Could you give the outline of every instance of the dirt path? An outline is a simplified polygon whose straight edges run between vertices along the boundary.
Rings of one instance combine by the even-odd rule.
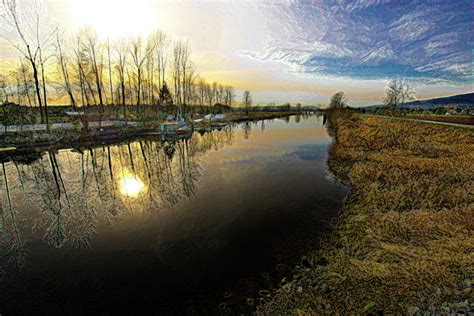
[[[365,114],[364,116],[371,117],[387,118],[389,119],[398,120],[409,121],[419,123],[425,123],[441,125],[457,127],[472,129],[474,129],[474,125],[463,124],[455,123],[444,122],[427,120],[421,120],[408,118],[398,117],[394,117],[378,115]]]

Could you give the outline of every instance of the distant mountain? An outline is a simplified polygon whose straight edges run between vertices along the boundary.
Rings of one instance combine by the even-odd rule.
[[[431,108],[442,107],[450,105],[456,105],[462,108],[474,108],[474,93],[470,93],[466,94],[463,94],[446,97],[437,98],[424,100],[419,100],[405,103],[405,107],[418,108]],[[372,105],[367,108],[377,107],[381,107],[383,105]]]

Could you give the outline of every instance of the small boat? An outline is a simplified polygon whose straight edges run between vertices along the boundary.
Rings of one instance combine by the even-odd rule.
[[[176,129],[176,134],[178,134],[179,135],[192,133],[192,128],[189,126],[183,126]]]
[[[216,122],[211,124],[213,128],[214,127],[223,127],[227,125],[228,124],[220,122]]]

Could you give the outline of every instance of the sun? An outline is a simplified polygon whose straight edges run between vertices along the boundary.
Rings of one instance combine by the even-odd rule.
[[[159,27],[158,20],[154,14],[154,7],[152,2],[148,0],[135,0],[131,1],[123,0],[70,0],[70,14],[73,25],[77,28],[88,25],[94,28],[100,37],[114,39],[135,35],[146,35],[150,33],[155,29]]]

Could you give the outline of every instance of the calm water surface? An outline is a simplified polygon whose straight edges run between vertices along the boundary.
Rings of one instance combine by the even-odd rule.
[[[144,312],[160,314],[226,314],[232,312],[250,313],[254,308],[249,298],[256,298],[259,290],[271,288],[297,264],[305,250],[316,247],[321,234],[328,231],[329,225],[341,209],[345,190],[332,179],[327,167],[327,151],[331,141],[322,124],[322,118],[315,116],[289,118],[238,124],[171,143],[145,138],[131,143],[45,152],[40,154],[9,159],[3,163],[1,183],[2,193],[2,215],[0,219],[0,314],[88,314],[93,313],[116,314],[140,314]]]

